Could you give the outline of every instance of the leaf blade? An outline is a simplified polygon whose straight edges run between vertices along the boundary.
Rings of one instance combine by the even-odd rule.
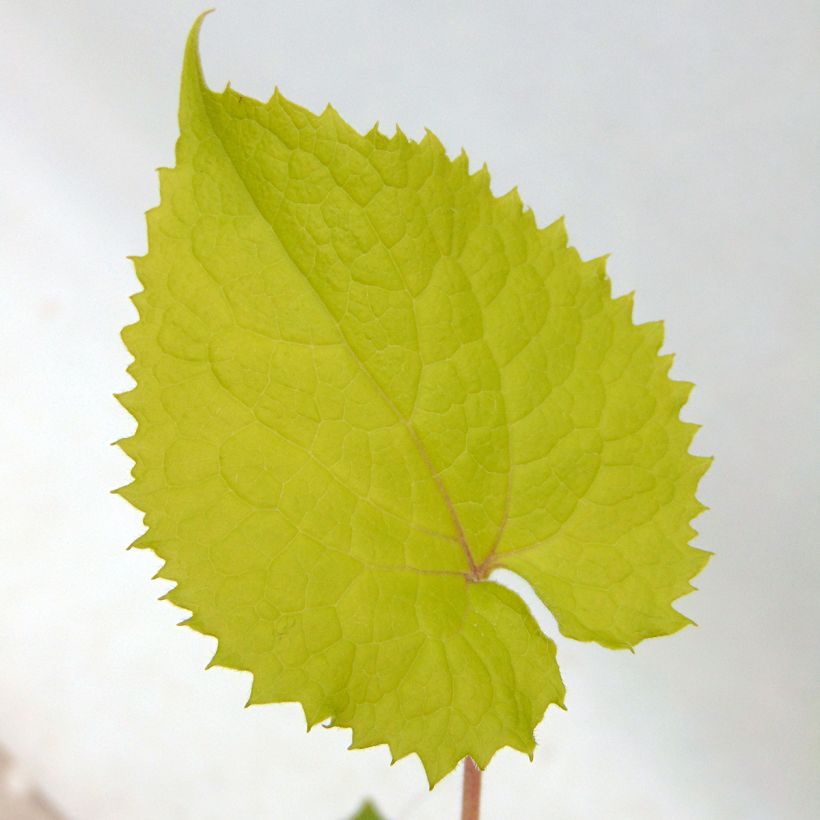
[[[121,444],[135,461],[134,482],[121,493],[146,513],[147,534],[138,541],[166,561],[161,575],[178,583],[166,597],[193,613],[187,625],[219,639],[214,663],[254,673],[251,702],[300,701],[310,726],[325,719],[352,729],[354,747],[387,743],[395,758],[418,753],[432,786],[468,754],[483,768],[504,744],[532,755],[534,728],[551,702],[563,706],[564,689],[551,643],[518,597],[486,578],[498,566],[527,577],[569,636],[618,647],[686,624],[670,605],[704,563],[700,552],[687,546],[700,463],[687,453],[692,427],[676,420],[684,392],[667,379],[657,329],[635,328],[624,300],[612,300],[601,260],[585,263],[567,243],[562,221],[540,230],[515,193],[493,198],[486,169],[470,176],[465,155],[451,161],[430,132],[420,143],[379,133],[357,134],[330,108],[317,116],[275,94],[267,104],[206,89],[198,57],[199,18],[189,37],[184,62],[176,168],[160,173],[161,205],[148,214],[149,254],[134,263],[145,290],[135,298],[140,321],[124,331],[137,387],[121,400],[138,421],[137,434]],[[658,457],[659,441],[675,438],[669,459]],[[642,541],[633,530],[649,521],[654,527]],[[587,591],[596,578],[607,594],[590,597]],[[621,583],[632,573],[643,585]]]

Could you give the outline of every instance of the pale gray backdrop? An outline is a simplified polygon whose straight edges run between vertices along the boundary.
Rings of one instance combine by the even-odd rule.
[[[414,138],[432,127],[452,154],[465,145],[474,166],[488,162],[497,194],[516,184],[542,225],[565,213],[572,241],[587,258],[610,251],[615,292],[637,291],[637,318],[667,320],[667,350],[678,352],[674,373],[698,384],[684,417],[704,424],[694,450],[717,457],[700,495],[713,510],[699,519],[700,545],[718,553],[681,606],[701,627],[641,645],[634,656],[557,638],[570,711],[551,711],[539,728],[535,763],[509,750],[496,756],[486,777],[485,820],[548,818],[555,820],[784,820],[820,817],[820,711],[818,707],[820,558],[817,473],[820,66],[819,2],[446,2],[221,2],[203,29],[202,53],[209,84],[267,98],[274,87],[316,111],[329,100],[357,128],[398,123]],[[182,44],[201,2],[19,2],[4,2],[0,27],[0,201],[0,741],[57,807],[76,820],[342,819],[370,794],[391,820],[456,819],[460,776],[451,776],[430,794],[415,758],[390,767],[385,748],[347,753],[348,732],[320,728],[306,735],[300,710],[291,704],[242,710],[250,680],[242,673],[203,669],[214,649],[210,640],[173,625],[185,615],[157,598],[166,587],[150,580],[158,561],[123,548],[142,531],[138,514],[107,490],[127,482],[128,460],[108,444],[133,426],[109,394],[129,387],[118,330],[135,317],[127,296],[138,288],[126,255],[145,252],[144,210],[157,202],[156,166],[172,164]],[[550,635],[558,633],[542,606],[532,605]]]

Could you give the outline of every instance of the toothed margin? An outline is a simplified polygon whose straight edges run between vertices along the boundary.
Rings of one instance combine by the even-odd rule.
[[[582,262],[573,248],[567,247],[567,236],[563,217],[543,228],[538,228],[532,210],[525,207],[516,186],[501,196],[492,195],[489,173],[485,164],[471,175],[469,171],[469,160],[463,148],[455,160],[450,160],[443,145],[431,130],[425,128],[425,136],[417,143],[407,138],[397,125],[393,137],[389,138],[380,133],[377,122],[365,135],[355,134],[368,140],[375,146],[381,143],[427,147],[436,155],[446,160],[455,173],[472,182],[481,194],[488,194],[497,207],[510,218],[520,222],[523,230],[535,229],[548,247],[575,255],[586,272],[601,279],[608,297],[610,288],[605,269],[606,257]],[[350,729],[352,737],[350,748],[365,748],[378,745],[388,745],[393,763],[414,752],[399,753],[387,738],[358,743],[355,725],[336,721],[329,714],[315,720],[309,715],[305,704],[301,704],[308,729],[327,719],[331,719],[331,726]],[[656,345],[655,352],[659,351],[663,340],[663,324],[658,322],[634,325],[631,318],[633,296],[630,294],[613,302],[626,301],[630,324]],[[136,400],[137,387],[115,396],[140,425],[144,422]],[[217,666],[244,671],[254,672],[232,664],[220,642],[217,638],[217,648],[206,668]],[[669,379],[669,383],[676,386],[678,410],[684,405],[693,385],[689,383]],[[462,757],[471,756],[481,770],[487,767],[498,748],[487,756],[474,749],[467,750]],[[196,614],[192,614],[179,623],[201,633],[213,637]],[[507,745],[526,754],[532,759],[536,742],[532,732],[526,743]],[[197,19],[189,39],[189,48],[196,48],[199,28],[209,9]],[[700,456],[691,456],[697,465],[695,472],[702,476],[713,459]],[[132,445],[135,436],[128,436],[115,443],[133,460]],[[130,546],[152,548],[154,539],[148,531]],[[304,108],[305,113],[317,119],[328,117],[339,118],[334,108],[329,104],[320,115],[313,115]],[[680,420],[690,443],[700,426]],[[129,491],[133,483],[114,491],[138,506],[136,499]],[[122,336],[127,348],[133,353],[129,338],[138,322],[123,329]],[[130,297],[140,313],[145,299],[143,290]],[[179,590],[178,584],[160,597],[179,606],[174,599]],[[665,374],[672,367],[673,355],[659,356]],[[246,706],[264,702],[295,702],[285,701],[255,700],[253,685]],[[154,577],[173,580],[164,564]],[[431,789],[444,774],[435,777],[427,770]],[[160,206],[145,211],[148,224]],[[696,500],[697,510],[691,520],[708,508]],[[158,170],[161,187],[163,178],[172,169],[162,168]],[[139,272],[139,262],[145,257],[133,257],[138,278],[142,281]],[[242,98],[227,84],[224,94]],[[276,88],[270,100],[285,99]],[[554,703],[562,709],[566,709],[563,695]],[[689,582],[688,589],[672,600],[676,600],[695,588]],[[690,548],[708,557],[711,553],[694,548]],[[133,364],[127,370],[134,376]],[[688,623],[695,623],[690,619],[680,616]],[[624,648],[633,649],[628,643]]]

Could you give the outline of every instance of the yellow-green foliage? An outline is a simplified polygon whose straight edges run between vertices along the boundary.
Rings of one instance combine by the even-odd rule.
[[[514,192],[495,199],[485,169],[470,175],[466,155],[451,160],[432,133],[417,143],[402,135],[358,134],[330,107],[318,116],[276,94],[266,103],[205,87],[197,52],[198,20],[184,55],[176,168],[160,171],[161,205],[148,213],[149,253],[135,262],[144,290],[134,297],[140,320],[124,331],[137,387],[120,398],[138,421],[137,433],[121,444],[134,461],[134,481],[121,493],[144,513],[148,531],[136,544],[153,549],[166,563],[160,575],[177,583],[168,598],[192,612],[188,625],[219,640],[214,663],[254,673],[251,702],[299,701],[310,725],[326,720],[352,729],[354,747],[388,743],[395,759],[416,752],[434,784],[469,753],[482,768],[505,745],[533,754],[533,731],[549,704],[562,705],[564,692],[554,649],[519,596],[490,579],[494,568],[507,568],[524,577],[554,614],[564,635],[613,647],[632,647],[644,638],[672,633],[689,621],[672,607],[708,556],[690,545],[690,520],[701,511],[694,489],[708,462],[687,452],[695,427],[677,418],[690,386],[667,378],[672,357],[659,355],[662,327],[631,323],[631,298],[612,299],[603,260],[581,261],[559,221],[541,230]]]

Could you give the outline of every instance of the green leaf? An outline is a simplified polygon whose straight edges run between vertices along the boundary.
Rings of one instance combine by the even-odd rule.
[[[355,816],[350,820],[384,820],[381,814],[379,814],[372,802],[366,801],[361,807]]]
[[[144,513],[148,531],[135,544],[153,549],[165,562],[160,575],[177,583],[167,598],[192,613],[188,626],[219,639],[213,663],[254,673],[250,702],[299,701],[310,726],[324,720],[352,729],[354,748],[387,743],[395,759],[417,753],[433,785],[468,754],[483,768],[505,744],[533,755],[533,731],[550,703],[563,706],[564,688],[550,642],[518,595],[488,578],[493,570],[506,567],[526,579],[554,614],[564,635],[613,647],[632,647],[644,638],[674,632],[689,621],[672,607],[708,556],[690,545],[690,520],[703,509],[693,493],[709,461],[687,454],[696,427],[677,418],[691,386],[668,379],[671,356],[660,356],[661,324],[633,325],[630,297],[612,300],[603,260],[583,261],[568,244],[562,221],[540,230],[515,191],[493,198],[486,168],[470,175],[465,154],[451,160],[431,132],[417,143],[402,135],[358,134],[330,107],[317,116],[275,93],[268,103],[205,87],[198,56],[198,19],[185,51],[175,169],[160,170],[161,205],[148,213],[149,253],[134,262],[144,290],[134,297],[140,320],[124,331],[137,387],[120,398],[138,422],[137,433],[120,444],[134,460],[133,483],[120,492]]]

